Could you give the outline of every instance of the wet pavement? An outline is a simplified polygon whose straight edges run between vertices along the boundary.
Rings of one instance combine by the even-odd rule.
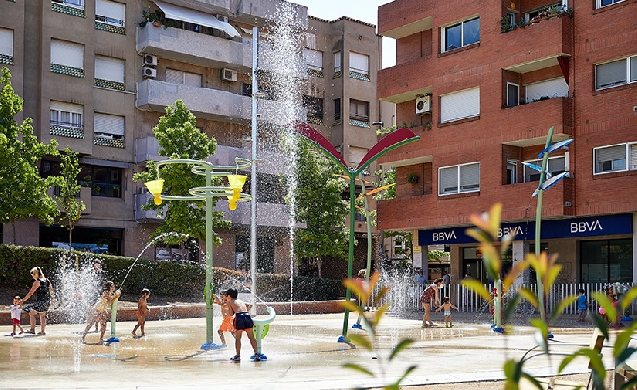
[[[194,389],[198,388],[233,389],[240,388],[261,389],[340,389],[383,385],[381,365],[385,366],[386,380],[398,378],[411,364],[418,367],[404,380],[403,385],[461,382],[502,379],[502,364],[508,359],[519,359],[534,345],[533,330],[525,326],[517,326],[506,336],[492,331],[489,323],[472,323],[468,316],[465,323],[459,314],[452,329],[439,322],[438,327],[421,329],[421,320],[385,317],[381,322],[378,340],[378,354],[337,341],[342,329],[343,314],[277,316],[262,343],[262,351],[269,359],[259,362],[250,361],[252,351],[245,335],[243,339],[242,362],[236,363],[229,360],[234,354],[234,346],[204,352],[199,348],[205,341],[205,318],[194,318],[146,322],[146,337],[136,339],[130,334],[135,322],[118,322],[116,329],[120,342],[104,345],[97,344],[99,334],[91,333],[86,337],[87,344],[80,344],[80,333],[85,325],[56,324],[48,326],[46,336],[10,337],[11,326],[3,326],[0,338],[0,389]],[[552,329],[557,341],[553,347],[560,352],[569,352],[589,344],[593,332],[590,327]],[[539,377],[556,373],[546,357],[539,356],[529,360],[525,368]],[[403,351],[391,362],[386,361],[390,351],[401,339],[407,337],[417,340],[410,348]],[[371,378],[359,372],[341,368],[344,363],[357,363],[374,372],[379,378]],[[588,372],[586,359],[579,358],[566,369],[568,373]],[[219,341],[216,330],[222,319],[215,317],[215,343]],[[604,359],[608,367],[612,365],[609,351]],[[350,326],[355,322],[356,314],[351,314]],[[233,342],[232,336],[227,334],[226,339]],[[365,331],[351,329],[355,334]],[[558,367],[555,357],[552,366]]]

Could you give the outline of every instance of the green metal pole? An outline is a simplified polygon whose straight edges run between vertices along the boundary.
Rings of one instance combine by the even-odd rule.
[[[210,346],[214,344],[213,339],[213,255],[213,240],[212,221],[213,209],[212,194],[208,193],[206,195],[206,281],[205,290],[206,312],[206,345]],[[211,187],[211,168],[207,167],[206,176],[206,186]]]
[[[369,200],[367,195],[365,195],[366,193],[365,183],[364,182],[362,173],[361,172],[360,177],[362,185],[362,193],[364,197],[365,213],[367,229],[368,240],[367,253],[367,261],[365,278],[368,282],[369,280],[371,270],[372,252],[372,240],[371,219],[369,207]]]
[[[548,161],[548,153],[544,153],[542,160],[542,171],[541,169],[538,188],[536,213],[535,236],[535,254],[538,258],[540,254],[541,216],[542,216],[542,198],[544,190],[540,189],[545,181]],[[538,301],[541,319],[545,321],[546,317],[544,302],[544,292],[542,279],[540,274],[537,274],[538,297]],[[551,144],[554,127],[551,127],[548,132],[545,148],[546,150]]]
[[[354,241],[355,237],[354,233],[355,225],[355,176],[349,173],[350,181],[350,222],[349,243],[348,266],[348,278],[351,279],[352,277],[354,253]],[[343,338],[345,338],[347,334],[348,326],[349,309],[345,307],[345,312],[342,333]],[[351,292],[349,288],[346,288],[346,302],[349,302],[351,297]]]

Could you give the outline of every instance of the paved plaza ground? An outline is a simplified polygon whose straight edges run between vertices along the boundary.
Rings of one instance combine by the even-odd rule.
[[[420,313],[413,313],[409,318],[387,317],[381,322],[378,354],[337,341],[342,329],[343,314],[276,316],[262,345],[262,351],[269,359],[256,363],[249,360],[252,350],[244,337],[241,363],[233,363],[229,358],[235,354],[233,346],[211,351],[199,350],[205,339],[205,318],[196,318],[147,322],[146,338],[134,339],[130,333],[135,322],[117,322],[117,332],[120,342],[108,346],[96,344],[99,335],[92,333],[87,336],[87,344],[80,344],[80,333],[84,325],[55,324],[47,327],[47,336],[10,337],[10,326],[0,326],[0,389],[196,389],[200,388],[229,389],[342,389],[379,386],[384,380],[370,378],[361,373],[341,368],[343,364],[351,362],[360,364],[381,375],[380,363],[385,362],[387,378],[392,379],[400,375],[412,364],[418,368],[402,383],[424,389],[495,389],[503,387],[495,381],[503,378],[502,365],[506,359],[519,359],[534,345],[533,330],[526,326],[515,326],[509,335],[493,333],[487,318],[483,321],[474,314],[454,314],[457,322],[452,329],[439,322],[437,328],[421,329]],[[553,328],[555,348],[562,352],[568,352],[589,344],[592,332],[591,326]],[[558,362],[539,356],[528,361],[527,369],[536,376],[553,375]],[[390,363],[386,359],[392,347],[407,336],[417,341]],[[568,373],[588,373],[587,360],[578,359],[566,369]],[[604,357],[607,367],[613,367],[609,351]],[[355,322],[356,315],[350,315],[350,325]],[[220,323],[220,318],[215,317],[215,329]]]

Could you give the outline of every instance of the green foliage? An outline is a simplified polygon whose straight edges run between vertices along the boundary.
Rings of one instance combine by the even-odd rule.
[[[55,248],[24,247],[12,245],[0,245],[0,286],[19,289],[30,289],[33,280],[28,271],[35,266],[42,267],[44,274],[56,283],[55,274],[60,268],[66,257],[70,256],[81,264],[90,264],[94,258],[101,259],[107,280],[112,280],[125,292],[136,293],[146,286],[157,296],[173,296],[196,298],[201,297],[205,283],[205,268],[201,265],[191,265],[140,259],[133,267],[124,284],[120,285],[134,261],[134,258],[92,254],[84,252],[63,250]],[[344,289],[340,281],[306,277],[294,277],[294,300],[301,301],[336,300],[344,295]],[[290,297],[290,276],[281,274],[257,274],[257,281],[260,297],[266,301],[288,301]],[[213,276],[213,284],[217,290],[238,286],[239,282],[244,280],[244,275],[237,271],[216,267]]]
[[[153,129],[154,135],[160,145],[159,155],[170,159],[183,159],[206,160],[215,153],[217,142],[196,128],[196,117],[192,114],[181,100],[177,100],[174,106],[166,107],[166,114],[160,118],[159,122]],[[151,236],[152,239],[164,233],[175,232],[190,236],[205,241],[205,216],[204,201],[171,201],[156,206],[151,198],[148,203],[142,207],[146,210],[156,210],[158,214],[162,214],[166,206],[164,219]],[[189,189],[205,185],[205,177],[191,172],[192,166],[187,164],[170,164],[162,166],[160,176],[165,180],[164,193],[171,195],[189,196]],[[221,245],[221,238],[214,232],[214,228],[230,228],[230,222],[223,219],[225,214],[220,211],[213,211],[213,235],[214,245]],[[149,161],[145,172],[137,173],[132,177],[134,181],[146,182],[157,178],[157,170],[155,161]],[[179,235],[171,235],[162,240],[168,244],[178,244],[184,241],[186,237]],[[219,185],[222,179],[215,177],[211,185]],[[218,198],[213,198],[213,207],[216,203]]]
[[[389,308],[389,302],[379,307],[378,304],[389,290],[389,287],[382,287],[374,296],[374,289],[380,277],[380,273],[375,273],[370,277],[368,286],[359,284],[355,279],[346,279],[343,283],[346,288],[350,289],[359,304],[354,301],[346,301],[341,303],[347,310],[358,313],[365,327],[368,331],[369,336],[365,335],[353,334],[348,335],[349,341],[375,354],[378,364],[380,372],[380,378],[383,383],[387,383],[387,373],[389,368],[389,364],[398,356],[400,352],[407,348],[415,342],[411,338],[401,339],[396,346],[392,349],[387,357],[387,364],[378,344],[378,327],[381,320]],[[405,371],[396,381],[383,387],[385,389],[399,389],[401,383],[417,366],[411,364]],[[377,376],[373,371],[355,363],[345,363],[343,367],[366,374],[366,375],[376,378]],[[374,312],[365,312],[366,303],[371,301],[373,306],[379,308]]]
[[[48,225],[54,222],[54,217],[60,214],[57,205],[52,198],[47,195],[47,190],[57,183],[58,177],[42,178],[39,173],[37,164],[41,158],[47,155],[57,156],[57,143],[54,139],[48,144],[41,143],[34,134],[31,118],[26,118],[19,126],[14,118],[23,108],[23,99],[14,92],[10,81],[11,75],[8,69],[4,66],[0,82],[2,86],[2,93],[0,97],[0,223],[14,222],[15,220],[36,217]],[[13,242],[15,242],[15,228],[14,233]]]
[[[342,200],[342,194],[347,185],[340,177],[334,176],[342,173],[337,164],[315,149],[311,143],[304,139],[298,138],[296,152],[296,186],[286,199],[293,210],[297,222],[305,222],[307,227],[296,232],[294,243],[294,251],[299,259],[319,259],[325,257],[333,257],[346,258],[347,254],[349,238],[348,231],[345,226],[345,219],[349,212],[347,204]]]
[[[76,222],[80,219],[82,211],[86,208],[82,200],[77,198],[79,194],[81,187],[78,182],[77,177],[81,170],[78,159],[78,154],[67,147],[64,152],[60,154],[61,158],[60,169],[61,176],[59,181],[60,195],[53,197],[64,214],[59,221],[61,225],[66,227],[69,231],[69,247],[71,246],[72,240],[72,232],[75,226]]]
[[[554,310],[552,316],[548,319],[541,299],[550,291],[561,270],[561,265],[556,263],[557,255],[548,256],[545,251],[538,256],[528,253],[525,259],[517,262],[503,280],[503,291],[506,292],[512,285],[518,275],[529,266],[535,270],[541,288],[537,293],[525,288],[518,288],[516,293],[503,311],[503,320],[506,321],[515,310],[521,299],[525,299],[539,311],[541,317],[530,320],[530,325],[536,328],[538,345],[545,355],[550,355],[549,344],[549,325],[560,317],[566,308],[577,300],[577,296],[569,296],[562,300]],[[495,204],[485,218],[480,215],[473,215],[469,218],[477,227],[468,230],[467,234],[479,241],[483,256],[483,262],[488,274],[496,283],[502,279],[501,270],[502,265],[501,256],[514,238],[508,235],[498,242],[498,231],[500,226],[501,204]],[[586,357],[592,370],[592,390],[603,390],[606,373],[600,352],[591,348],[581,348],[563,359],[559,365],[559,374],[577,357]],[[503,367],[505,378],[505,389],[515,390],[519,388],[519,382],[524,378],[541,390],[540,383],[522,369],[526,360],[508,360]],[[637,329],[637,323],[633,323],[617,335],[613,348],[613,355],[615,359],[615,367],[621,367],[625,362],[637,349],[627,347],[632,335]],[[632,288],[620,299],[616,310],[610,299],[602,293],[592,293],[593,297],[606,311],[607,317],[613,319],[624,311],[637,296],[637,288]],[[488,302],[493,302],[493,298],[482,284],[475,280],[468,280],[461,283],[477,293]],[[593,312],[591,318],[606,340],[609,340],[609,320]]]
[[[394,167],[390,167],[388,170],[384,171],[382,169],[377,171],[374,174],[380,179],[375,183],[375,187],[379,188],[383,186],[390,186],[384,191],[379,192],[372,197],[377,200],[383,200],[394,199],[396,196],[396,172]]]

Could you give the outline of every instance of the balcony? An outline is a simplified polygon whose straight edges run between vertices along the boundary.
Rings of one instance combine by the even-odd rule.
[[[250,41],[241,42],[171,27],[155,27],[148,23],[146,27],[137,27],[137,41],[136,48],[138,52],[155,55],[161,58],[168,58],[203,66],[220,68],[228,67],[243,73],[250,73],[252,65],[252,50]]]
[[[571,16],[562,16],[549,19],[507,32],[497,35],[494,47],[501,49],[500,56],[506,52],[508,57],[503,58],[506,63],[501,64],[503,69],[523,74],[533,71],[558,65],[557,57],[573,55],[572,39],[573,35],[573,25]]]
[[[183,84],[175,84],[148,79],[138,83],[137,109],[165,112],[166,107],[173,104],[176,100],[181,99],[197,118],[203,118],[225,122],[235,122],[239,120],[249,121],[251,117],[251,98],[225,91],[205,88],[199,88]]]
[[[224,122],[231,122],[244,121],[250,123],[252,116],[252,106],[251,97],[213,89],[195,87],[183,84],[175,84],[156,80],[148,79],[138,83],[137,109],[164,112],[165,108],[179,99],[183,100],[185,104],[197,117]],[[288,124],[293,118],[305,118],[305,110],[302,106],[290,107],[281,102],[259,99],[258,103],[259,121],[269,122],[278,125]]]
[[[431,55],[415,60],[379,70],[377,74],[377,95],[381,101],[388,101],[395,104],[415,100],[418,96],[425,95],[433,94],[433,87],[431,83],[437,76],[434,64],[431,62],[438,58]]]
[[[551,98],[504,109],[503,108],[501,116],[503,123],[509,124],[506,132],[502,132],[502,143],[523,147],[534,145],[543,145],[546,141],[548,130],[551,126],[555,126],[553,141],[561,141],[572,137],[573,128],[571,118],[572,107],[573,105],[572,98]]]
[[[146,137],[144,138],[140,138],[135,140],[135,163],[138,164],[151,160],[159,161],[164,158],[159,155],[159,144],[157,140],[153,137]]]
[[[286,9],[290,6],[294,15],[290,15],[290,20],[294,20],[300,30],[306,30],[308,27],[308,21],[307,7],[302,6],[291,2],[286,2],[279,0],[275,1],[269,0],[253,0],[247,1],[232,2],[237,4],[235,14],[232,19],[252,25],[262,26],[270,23],[273,17],[281,9]],[[229,6],[225,8],[231,8]]]
[[[150,199],[153,198],[152,194],[145,192],[143,193],[134,195],[135,205],[135,221],[139,223],[157,223],[163,221],[164,218],[157,215],[158,211],[154,210],[143,210],[141,206],[147,204]],[[162,212],[166,212],[166,205],[162,210]]]

